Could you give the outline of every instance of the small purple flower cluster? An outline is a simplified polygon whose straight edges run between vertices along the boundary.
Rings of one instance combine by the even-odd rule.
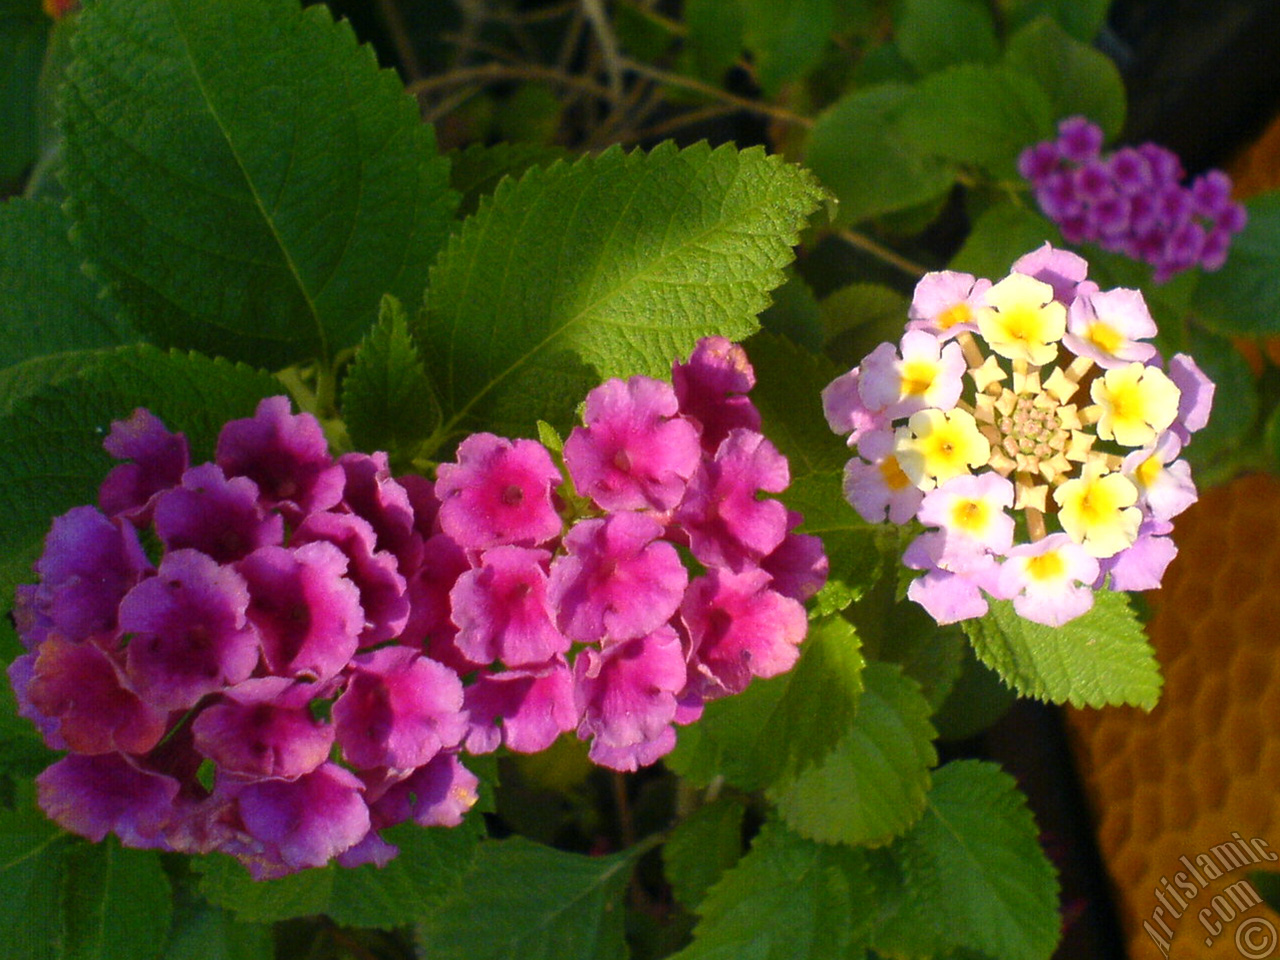
[[[562,451],[578,498],[543,444],[483,434],[469,436],[435,479],[390,476],[386,454],[331,456],[319,422],[277,397],[262,401],[254,417],[225,424],[212,462],[190,467],[186,441],[144,409],[113,425],[104,447],[121,461],[101,484],[98,506],[77,507],[55,520],[35,568],[39,581],[19,588],[13,616],[27,651],[8,668],[19,706],[53,749],[70,751],[37,778],[40,805],[63,828],[96,840],[114,831],[127,846],[236,855],[260,879],[328,863],[385,863],[397,852],[378,832],[397,823],[456,826],[475,802],[478,779],[459,762],[462,752],[539,751],[567,730],[589,739],[595,762],[622,770],[653,762],[674,747],[674,724],[695,720],[704,700],[742,690],[753,676],[772,676],[791,667],[807,628],[803,603],[825,580],[826,562],[819,540],[793,532],[800,518],[760,492],[779,493],[790,481],[786,459],[758,432],[759,416],[746,396],[754,377],[740,346],[709,339],[674,369],[674,385],[642,377],[607,382],[587,396],[585,426],[574,430]],[[691,580],[678,550],[687,549],[706,569]]]
[[[1030,146],[1019,158],[1019,173],[1030,182],[1043,213],[1058,224],[1068,243],[1090,242],[1152,265],[1157,284],[1197,265],[1210,272],[1224,264],[1232,236],[1242,230],[1246,221],[1245,208],[1231,199],[1231,179],[1220,170],[1211,170],[1183,187],[1184,171],[1175,153],[1152,143],[1122,148],[1103,156],[1103,130],[1080,116],[1061,121],[1058,138]]]
[[[882,344],[822,393],[828,423],[858,451],[845,469],[845,496],[867,522],[919,523],[923,529],[904,551],[904,564],[922,572],[907,593],[943,625],[987,613],[989,597],[1011,601],[1019,616],[1057,627],[1091,609],[1095,589],[1143,590],[1156,588],[1177,550],[1169,536],[1173,518],[1198,498],[1188,464],[1178,456],[1191,434],[1206,425],[1215,389],[1189,356],[1177,354],[1165,365],[1148,339],[1157,332],[1140,290],[1103,290],[1087,279],[1084,259],[1047,245],[1015,262],[1009,275],[996,283],[951,270],[927,274],[917,285],[902,342]]]

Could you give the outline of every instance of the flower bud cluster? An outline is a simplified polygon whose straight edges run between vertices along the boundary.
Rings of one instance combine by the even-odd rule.
[[[114,831],[126,845],[194,853],[226,851],[263,879],[326,863],[385,863],[397,852],[379,833],[397,823],[456,826],[475,802],[478,779],[459,762],[462,752],[540,751],[566,730],[590,740],[595,762],[622,770],[652,762],[674,747],[674,724],[697,718],[702,702],[790,668],[807,627],[802,601],[821,586],[826,562],[819,540],[792,531],[800,519],[760,492],[779,493],[789,482],[787,462],[758,431],[759,417],[745,395],[754,377],[740,346],[712,339],[674,369],[674,385],[642,377],[607,382],[587,396],[586,421],[565,442],[563,455],[579,499],[544,445],[479,433],[466,439],[435,479],[390,476],[386,454],[331,456],[320,425],[309,415],[293,415],[284,396],[263,400],[254,417],[225,424],[212,462],[190,467],[187,442],[144,409],[114,424],[104,446],[120,461],[100,486],[98,505],[77,507],[55,520],[35,568],[39,582],[18,588],[14,616],[26,652],[8,668],[21,713],[36,724],[51,748],[69,752],[38,777],[39,804],[62,827],[97,841]],[[691,578],[682,550],[703,565]]]
[[[1083,117],[1072,117],[1060,123],[1058,138],[1030,146],[1019,158],[1019,173],[1030,182],[1041,210],[1058,224],[1068,243],[1090,242],[1152,265],[1157,284],[1197,265],[1210,272],[1224,264],[1231,238],[1245,226],[1246,209],[1231,199],[1231,179],[1220,170],[1211,170],[1184,187],[1185,174],[1177,155],[1151,142],[1102,155],[1103,132]]]
[[[856,367],[831,383],[822,394],[828,423],[858,451],[845,471],[845,496],[866,521],[924,525],[903,556],[906,566],[923,571],[907,592],[941,624],[986,614],[989,596],[1010,601],[1022,617],[1056,627],[1090,610],[1095,589],[1140,590],[1156,588],[1174,554],[1171,519],[1197,499],[1189,468],[1179,456],[1185,442],[1207,422],[1214,388],[1189,356],[1177,354],[1165,366],[1149,340],[1157,330],[1139,290],[1103,290],[1086,278],[1087,264],[1078,255],[1046,246],[1020,259],[999,283],[952,271],[929,273],[917,284],[902,342],[881,344]]]

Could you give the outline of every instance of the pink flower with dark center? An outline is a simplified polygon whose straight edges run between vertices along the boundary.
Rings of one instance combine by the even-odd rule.
[[[15,619],[19,634],[30,649],[52,631],[69,640],[81,640],[116,629],[119,604],[126,594],[150,569],[134,528],[130,524],[110,520],[92,506],[76,507],[54,520],[45,541],[44,550],[34,567],[41,580],[33,590],[19,592]]]
[[[673,628],[665,624],[649,635],[607,645],[601,650],[586,648],[579,654],[574,666],[575,704],[581,716],[577,729],[579,739],[591,739],[590,757],[596,763],[618,770],[634,770],[655,761],[675,747],[675,731],[671,725],[676,713],[676,695],[685,688],[688,672],[680,639]]]
[[[138,408],[125,420],[114,421],[103,446],[115,458],[133,462],[120,464],[112,469],[99,488],[99,504],[103,512],[111,516],[123,516],[140,524],[148,522],[152,496],[177,484],[188,465],[188,445],[182,433],[170,433],[160,420],[145,408]]]
[[[396,557],[387,550],[375,550],[377,539],[373,528],[367,520],[354,514],[326,512],[310,514],[296,530],[290,543],[296,547],[312,542],[328,542],[338,547],[348,559],[347,577],[357,586],[364,621],[357,643],[362,648],[372,646],[397,637],[406,626],[410,616],[410,603],[405,580],[399,573]]]
[[[126,652],[127,674],[133,686],[147,702],[161,709],[184,709],[194,705],[203,696],[247,679],[258,663],[260,652],[258,633],[248,621],[249,592],[243,577],[229,566],[222,566],[195,549],[172,551],[162,560],[158,573],[134,587],[120,603],[119,630],[130,636]]]
[[[743,691],[753,676],[767,678],[788,671],[798,659],[798,646],[808,630],[804,608],[799,602],[770,589],[770,576],[760,569],[748,569],[738,573],[715,568],[691,582],[680,611],[692,645],[689,655],[690,683],[701,689],[706,700]]]
[[[442,751],[458,746],[467,732],[467,721],[463,709],[463,688],[455,672],[407,647],[393,646],[353,657],[347,688],[334,704],[332,711],[338,742],[347,761],[356,767],[406,769],[422,766]]]
[[[722,443],[713,460],[704,462],[692,479],[685,499],[675,516],[688,533],[693,554],[702,564],[739,570],[754,564],[777,548],[785,537],[787,528],[787,510],[780,501],[758,497],[759,492],[780,493],[788,487],[790,478],[787,460],[760,434],[736,429]]]
[[[109,832],[114,832],[126,846],[138,848],[169,848],[164,835],[174,816],[179,783],[171,778],[139,770],[116,752],[92,756],[72,754],[54,763],[36,778],[39,805],[49,817],[65,829],[95,842],[101,842]]]
[[[755,375],[744,348],[723,337],[708,337],[701,339],[686,363],[673,363],[672,384],[678,400],[680,413],[697,421],[701,428],[701,446],[707,453],[713,453],[733,429],[759,430],[761,421],[759,412],[747,396],[755,384]]]
[[[445,826],[450,827],[459,825],[478,799],[479,779],[461,763],[455,753],[441,753],[402,779],[388,780],[380,790],[368,789],[368,796],[377,796],[369,803],[374,822],[380,828],[411,820],[423,827]]]
[[[567,652],[570,642],[555,626],[549,602],[546,565],[550,557],[548,551],[503,545],[481,553],[478,566],[461,575],[451,593],[453,618],[459,629],[454,642],[470,661],[487,664],[497,660],[508,666],[520,666],[544,663],[555,655]]]
[[[315,769],[327,760],[334,740],[334,729],[313,719],[310,710],[311,701],[327,692],[313,684],[295,682],[283,677],[262,677],[248,680],[224,691],[221,699],[202,710],[193,723],[194,745],[199,752],[215,762],[223,771],[245,777],[294,779]]]
[[[562,540],[566,553],[552,562],[548,598],[556,612],[558,627],[574,641],[588,642],[629,639],[650,633],[676,613],[689,576],[673,545],[658,539],[663,528],[647,514],[621,513],[604,518],[579,521]]]
[[[262,400],[253,418],[230,421],[222,428],[217,445],[215,461],[228,476],[247,476],[257,484],[264,505],[281,507],[287,514],[300,515],[333,507],[342,499],[345,478],[343,471],[331,458],[323,430],[317,420],[309,414],[292,415],[288,397],[278,396]]]
[[[669,510],[679,502],[701,456],[698,431],[692,422],[678,415],[676,394],[668,383],[638,375],[626,381],[612,379],[591,391],[585,400],[584,427],[574,428],[564,445],[564,460],[577,489],[605,510]]]
[[[545,749],[561,734],[576,727],[579,717],[574,705],[573,681],[569,666],[561,656],[543,665],[504,671],[480,671],[474,683],[465,689],[465,701],[470,720],[470,727],[465,744],[467,752],[477,754],[492,752],[501,744],[518,753],[535,753]]]
[[[348,564],[346,556],[332,542],[316,541],[294,548],[262,547],[235,565],[247,584],[251,599],[246,615],[259,633],[265,662],[270,670],[279,675],[324,680],[336,675],[355,653],[365,620],[358,587],[345,576]]]
[[[240,785],[221,780],[218,786],[232,796],[247,836],[237,845],[228,845],[228,852],[235,854],[258,880],[281,876],[303,868],[323,866],[364,838],[370,827],[369,812],[363,797],[363,785],[352,772],[327,761],[317,769],[294,780],[263,779]]]
[[[278,546],[283,543],[284,519],[277,513],[267,514],[260,503],[257,485],[245,476],[227,479],[216,464],[206,463],[189,469],[183,476],[181,484],[159,494],[154,501],[154,518],[156,534],[168,550],[188,548],[197,549],[221,563],[233,562],[264,546]]]
[[[439,465],[435,493],[440,499],[439,522],[443,530],[465,549],[476,550],[507,544],[538,545],[559,535],[563,526],[551,497],[562,479],[546,448],[532,440],[508,440],[489,433],[472,434],[458,446],[457,462]]]
[[[60,742],[49,745],[83,754],[99,754],[117,751],[141,755],[153,748],[165,733],[168,717],[166,712],[154,709],[129,689],[117,666],[104,651],[94,644],[69,642],[55,635],[46,640],[35,653],[25,655],[34,658],[30,680],[24,688],[14,687],[21,703],[25,700],[30,707],[54,721]]]

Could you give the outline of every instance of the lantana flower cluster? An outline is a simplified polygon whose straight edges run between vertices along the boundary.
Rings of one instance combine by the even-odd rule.
[[[1091,609],[1096,589],[1143,590],[1156,588],[1177,550],[1169,536],[1174,518],[1198,497],[1188,465],[1180,456],[1183,446],[1207,421],[1215,388],[1189,356],[1177,353],[1165,365],[1149,340],[1157,331],[1140,290],[1103,290],[1089,280],[1082,257],[1046,246],[1017,260],[1008,276],[995,283],[953,270],[927,274],[916,287],[901,343],[883,343],[823,391],[827,422],[858,451],[845,467],[846,498],[867,522],[917,523],[924,528],[903,553],[905,566],[922,572],[907,590],[941,625],[984,615],[992,598],[1011,600],[1017,613],[1031,621],[1058,627]]]
[[[1081,116],[1061,121],[1057,138],[1032,145],[1019,157],[1019,171],[1030,183],[1042,212],[1057,223],[1068,243],[1087,241],[1152,265],[1154,282],[1161,283],[1194,266],[1213,272],[1224,264],[1232,236],[1242,230],[1246,221],[1245,207],[1231,200],[1232,180],[1222,170],[1210,170],[1184,186],[1185,171],[1175,153],[1151,142],[1102,154],[1103,130]]]
[[[825,559],[818,539],[793,532],[800,519],[763,494],[780,492],[790,480],[786,460],[758,431],[759,416],[746,396],[754,377],[740,346],[709,339],[673,371],[673,384],[642,377],[607,382],[587,396],[586,421],[563,444],[570,485],[549,450],[536,441],[476,433],[434,479],[391,475],[385,453],[331,456],[320,424],[279,396],[262,401],[253,417],[225,424],[212,462],[190,466],[187,442],[145,409],[113,424],[104,447],[121,462],[103,480],[97,505],[76,507],[54,521],[35,569],[39,582],[18,588],[14,617],[26,651],[8,669],[21,712],[38,726],[50,748],[69,752],[38,777],[39,804],[62,827],[97,841],[114,831],[127,846],[235,855],[260,879],[328,863],[386,863],[397,851],[379,832],[409,819],[423,826],[457,826],[476,801],[478,782],[459,757],[498,749],[538,752],[567,730],[591,741],[592,759],[619,770],[653,762],[674,747],[674,727],[697,717],[704,702],[790,668],[807,628],[802,602],[825,580]],[[702,564],[691,577],[680,551]]]

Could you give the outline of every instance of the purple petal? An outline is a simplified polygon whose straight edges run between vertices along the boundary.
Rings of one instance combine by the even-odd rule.
[[[99,489],[99,504],[103,512],[111,516],[122,516],[142,524],[147,522],[151,498],[157,493],[177,484],[187,467],[189,454],[186,440],[182,433],[170,433],[161,420],[143,408],[138,408],[125,420],[114,421],[103,446],[114,458],[133,461],[118,465],[111,470]]]
[[[574,703],[573,680],[568,666],[561,657],[541,667],[497,672],[481,672],[474,683],[465,689],[465,698],[471,726],[466,741],[466,751],[475,754],[492,752],[501,743],[518,753],[535,753],[546,749],[561,734],[576,727],[579,719]]]
[[[442,529],[464,548],[475,550],[507,544],[538,545],[560,534],[562,524],[551,497],[562,478],[545,447],[533,440],[508,440],[485,432],[469,436],[457,449],[457,462],[439,465],[435,492],[441,500],[439,519]]]
[[[570,642],[555,626],[548,596],[548,579],[544,564],[551,558],[548,551],[509,546],[488,549],[480,556],[479,565],[460,576],[450,595],[454,620],[458,627],[455,645],[470,661],[487,664],[499,659],[508,666],[521,666],[545,662],[555,655],[567,652]]]
[[[311,699],[321,693],[314,684],[298,683],[282,677],[266,677],[248,680],[225,691],[222,699],[203,710],[193,722],[194,746],[226,772],[247,777],[293,779],[310,772],[327,760],[335,737],[332,727],[315,722],[309,709]]]
[[[163,834],[173,819],[178,783],[172,779],[137,769],[118,754],[109,753],[95,756],[70,755],[53,764],[36,778],[39,803],[46,814],[66,830],[100,843],[108,832],[114,832],[127,847],[167,849]]]
[[[686,363],[674,362],[672,369],[672,384],[679,402],[679,412],[697,422],[701,428],[701,445],[706,452],[713,453],[733,429],[760,430],[760,414],[746,394],[755,386],[755,374],[743,348],[723,337],[709,337],[701,339]]]
[[[168,550],[195,548],[223,564],[241,559],[260,547],[281,545],[284,534],[284,519],[277,513],[267,514],[260,502],[256,484],[246,477],[227,478],[216,464],[206,463],[186,471],[180,485],[161,493],[155,500],[155,531]]]

